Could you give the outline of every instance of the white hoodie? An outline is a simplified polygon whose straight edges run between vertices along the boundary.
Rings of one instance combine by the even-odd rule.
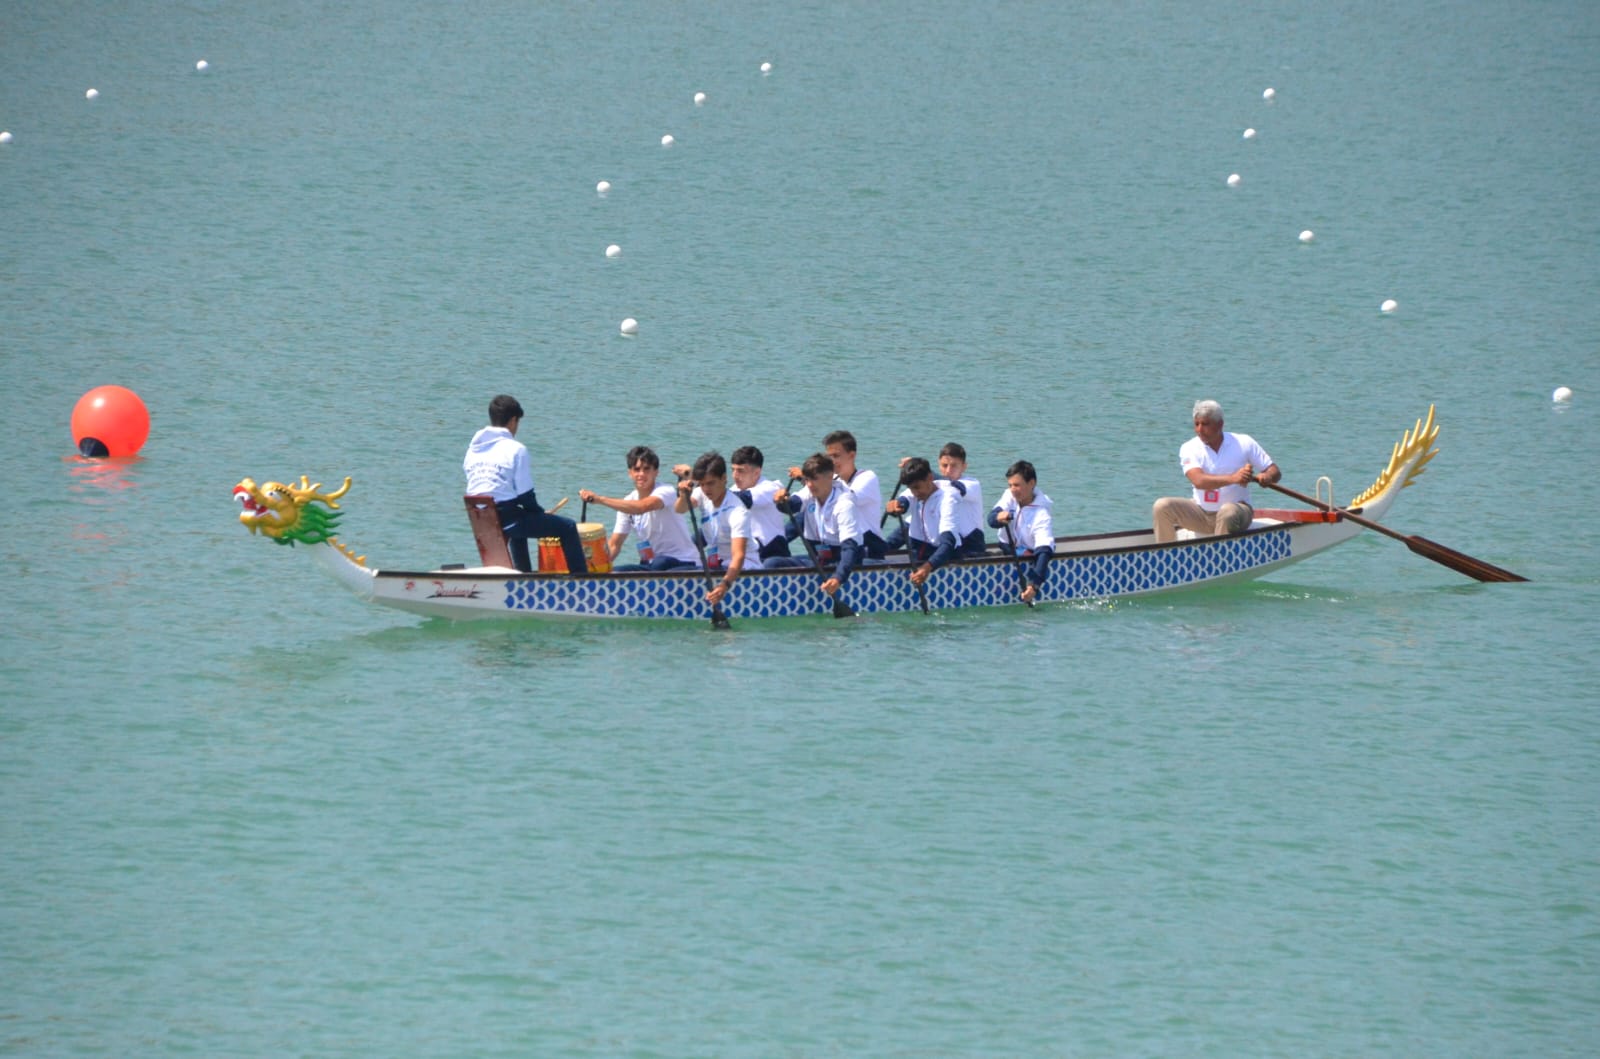
[[[490,494],[497,501],[509,500],[534,489],[530,460],[526,447],[515,439],[506,427],[487,426],[479,430],[471,440],[463,462],[467,494]]]

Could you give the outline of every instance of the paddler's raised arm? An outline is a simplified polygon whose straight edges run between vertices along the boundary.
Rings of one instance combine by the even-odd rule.
[[[602,496],[589,489],[579,489],[579,498],[587,503],[597,504],[630,515],[639,515],[664,507],[664,502],[658,497],[652,495],[640,499],[630,500]]]

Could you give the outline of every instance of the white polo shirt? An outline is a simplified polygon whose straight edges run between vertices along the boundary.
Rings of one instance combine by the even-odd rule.
[[[1195,467],[1208,475],[1231,475],[1249,462],[1258,473],[1273,464],[1272,459],[1251,436],[1224,431],[1219,448],[1214,451],[1198,435],[1191,438],[1180,447],[1180,466],[1184,474]],[[1193,498],[1204,510],[1215,511],[1227,503],[1251,503],[1249,486],[1229,485],[1219,489],[1208,490],[1193,488]]]

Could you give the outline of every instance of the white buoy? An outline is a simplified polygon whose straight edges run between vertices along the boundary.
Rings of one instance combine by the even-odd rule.
[[[770,73],[772,69],[772,62],[763,61],[760,66],[760,72],[765,75]]]
[[[1276,92],[1274,88],[1268,87],[1263,91],[1262,96],[1264,100],[1271,101],[1275,98]]]
[[[1554,389],[1551,400],[1555,403],[1570,403],[1573,397],[1573,391],[1568,387],[1562,386]]]
[[[1235,173],[1229,175],[1226,180],[1227,187],[1238,187],[1241,183],[1241,178],[1239,174]]]
[[[622,252],[620,246],[615,244],[606,246],[605,253],[606,258],[615,258],[620,256]]]
[[[1242,138],[1246,140],[1250,140],[1255,138],[1257,134],[1255,128],[1246,128],[1242,134]]]
[[[13,138],[12,133],[8,131],[0,131],[0,144],[6,144],[11,142]]]
[[[676,142],[672,135],[668,134],[662,136],[660,142],[663,147],[671,147]]]
[[[1393,313],[1398,307],[1398,302],[1393,299],[1387,299],[1382,302],[1380,309],[1382,313]]]
[[[196,61],[195,70],[203,72],[207,70],[209,66],[208,62],[203,59]]]
[[[97,99],[99,95],[98,89],[91,88],[86,91],[86,98],[91,101]]]
[[[638,322],[633,318],[626,318],[621,322],[620,331],[621,335],[631,336],[637,334],[638,330]]]
[[[611,185],[609,181],[602,180],[597,183],[596,188],[597,194],[604,195],[611,190]]]
[[[1313,231],[1308,229],[1301,232],[1298,237],[1300,242],[1308,244],[1314,241],[1315,236]]]
[[[703,104],[707,101],[707,96],[705,92],[701,91],[695,93],[693,97],[694,104],[698,106]]]

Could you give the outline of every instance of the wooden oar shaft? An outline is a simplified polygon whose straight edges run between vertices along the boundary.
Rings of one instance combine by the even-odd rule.
[[[1408,542],[1408,537],[1381,524],[1301,493],[1276,483],[1271,483],[1256,479],[1254,483],[1278,491],[1313,507],[1338,514],[1357,524],[1403,542]]]
[[[1314,507],[1334,513],[1359,525],[1405,543],[1411,551],[1482,582],[1525,582],[1526,578],[1417,535],[1403,535],[1376,522],[1275,483],[1263,482],[1258,479],[1255,483],[1275,490]]]

